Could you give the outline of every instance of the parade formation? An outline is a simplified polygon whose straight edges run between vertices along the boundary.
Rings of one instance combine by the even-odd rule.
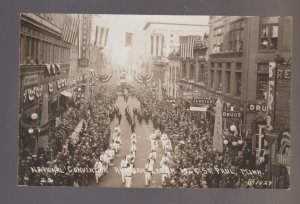
[[[185,23],[180,23],[178,17],[172,16],[174,22],[156,22],[148,21],[149,16],[141,16],[145,21],[143,25],[131,25],[132,29],[120,31],[117,25],[126,20],[126,25],[135,22],[135,16],[123,16],[119,18],[112,16],[85,14],[35,14],[21,14],[20,49],[20,83],[18,184],[26,186],[76,186],[142,188],[248,188],[267,189],[271,188],[288,189],[290,185],[291,136],[290,131],[291,53],[278,48],[287,48],[290,31],[285,33],[280,28],[288,29],[291,24],[291,18],[285,17],[204,16],[187,18]],[[189,24],[194,19],[204,24]],[[37,18],[40,23],[44,26],[37,26]]]

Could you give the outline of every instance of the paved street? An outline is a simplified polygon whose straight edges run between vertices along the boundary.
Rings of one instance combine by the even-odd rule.
[[[119,155],[116,155],[113,161],[111,166],[109,168],[109,172],[101,178],[100,182],[97,185],[94,180],[91,184],[91,186],[110,187],[125,187],[121,181],[121,177],[119,169],[122,158],[130,153],[130,143],[131,129],[129,124],[125,116],[125,109],[127,105],[132,112],[133,107],[139,108],[140,106],[139,101],[130,97],[127,103],[125,101],[123,97],[119,96],[118,100],[117,100],[115,105],[118,106],[123,115],[120,127],[122,132],[121,133],[122,145],[120,149]],[[135,161],[136,174],[134,174],[132,182],[132,187],[145,187],[145,176],[142,171],[147,161],[148,156],[150,151],[150,135],[153,131],[153,126],[151,121],[148,125],[143,121],[141,125],[136,121],[137,127],[136,125],[135,131],[137,135],[137,153]],[[154,172],[153,176],[151,180],[151,187],[157,187],[161,186],[161,175]],[[159,165],[162,155],[162,149],[160,145],[157,155],[157,160],[154,166],[154,169],[158,169]],[[116,117],[111,124],[111,129],[113,133],[117,120]]]

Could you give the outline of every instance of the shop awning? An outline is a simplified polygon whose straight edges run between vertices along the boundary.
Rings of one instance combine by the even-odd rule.
[[[73,96],[72,92],[68,91],[69,90],[65,90],[61,92],[60,93],[60,94],[69,98],[72,98],[72,94]]]

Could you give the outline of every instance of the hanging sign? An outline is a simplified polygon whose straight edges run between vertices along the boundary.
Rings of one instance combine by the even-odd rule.
[[[268,94],[267,101],[267,122],[266,129],[269,131],[273,130],[274,118],[275,111],[274,110],[274,105],[275,87],[275,81],[276,75],[275,77],[276,71],[276,62],[270,62],[269,65],[269,78],[268,87],[268,91],[267,96]]]

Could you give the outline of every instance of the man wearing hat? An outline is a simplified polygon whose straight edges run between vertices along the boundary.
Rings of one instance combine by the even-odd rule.
[[[95,170],[95,173],[96,183],[98,183],[98,181],[101,177],[103,173],[103,168],[102,164],[99,159],[98,157],[94,166]]]
[[[125,184],[126,188],[130,188],[131,187],[132,179],[134,172],[134,170],[132,166],[128,163],[125,169],[124,170]]]
[[[133,141],[131,145],[130,151],[132,154],[134,158],[136,155],[137,147],[135,141]]]
[[[148,159],[146,164],[145,167],[145,184],[147,187],[150,183],[151,178],[153,171],[153,166],[154,165],[150,164],[150,159]]]
[[[166,176],[167,178],[170,174],[170,169],[167,165],[166,162],[163,162],[161,167],[160,172],[162,175],[162,184],[166,183],[165,182]]]
[[[129,163],[127,158],[126,157],[125,155],[121,161],[121,166],[120,164],[121,168],[121,175],[123,185],[125,182],[125,176],[124,171],[126,167],[127,169],[127,164]]]

